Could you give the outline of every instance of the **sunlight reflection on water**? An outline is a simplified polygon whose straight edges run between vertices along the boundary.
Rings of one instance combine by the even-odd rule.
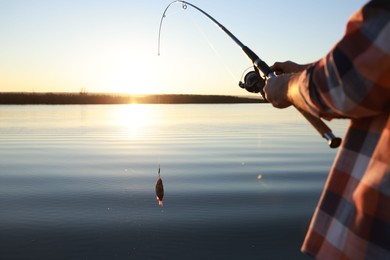
[[[116,122],[112,122],[118,125],[118,127],[124,127],[126,132],[127,130],[131,139],[136,139],[140,132],[144,132],[146,127],[153,127],[158,119],[160,110],[155,107],[148,105],[134,104],[128,105],[120,106],[116,109],[112,111],[112,116]]]

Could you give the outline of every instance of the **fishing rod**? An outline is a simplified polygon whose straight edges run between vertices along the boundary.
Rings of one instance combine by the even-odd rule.
[[[248,91],[254,93],[260,93],[265,101],[266,101],[264,90],[265,83],[268,78],[276,77],[276,75],[272,69],[255,53],[245,45],[234,35],[226,28],[214,18],[210,15],[198,7],[186,1],[177,0],[170,3],[163,12],[160,23],[158,41],[158,55],[160,55],[160,50],[161,32],[163,21],[166,16],[166,13],[170,6],[176,3],[182,3],[182,8],[186,10],[189,5],[200,12],[212,21],[226,34],[237,44],[253,63],[254,70],[247,73],[244,79],[244,82],[240,81],[239,86],[246,89]],[[341,143],[341,138],[335,136],[332,131],[322,120],[303,110],[297,108],[297,109],[321,135],[324,138],[328,141],[330,148],[337,148]],[[260,74],[260,70],[263,74],[263,78]]]

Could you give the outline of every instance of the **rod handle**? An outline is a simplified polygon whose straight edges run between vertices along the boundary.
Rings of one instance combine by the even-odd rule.
[[[331,129],[319,118],[318,118],[307,112],[301,109],[297,108],[297,109],[309,122],[320,134],[321,136],[327,140],[330,148],[336,148],[340,146],[342,139],[338,137],[334,136]]]
[[[319,133],[321,136],[327,140],[330,148],[335,148],[339,147],[342,141],[342,139],[338,137],[335,136],[330,128],[319,118],[318,118],[311,114],[303,110],[296,107],[295,107],[306,119]],[[276,75],[273,71],[267,75],[269,78],[274,77],[276,77]],[[256,62],[254,66],[257,66]]]

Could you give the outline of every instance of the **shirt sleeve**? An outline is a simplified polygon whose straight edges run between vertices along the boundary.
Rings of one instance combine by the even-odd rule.
[[[349,21],[344,36],[325,57],[313,64],[299,76],[299,95],[303,100],[307,110],[313,114],[327,119],[338,118],[357,118],[373,116],[390,110],[390,0],[375,0],[370,2],[352,16]]]

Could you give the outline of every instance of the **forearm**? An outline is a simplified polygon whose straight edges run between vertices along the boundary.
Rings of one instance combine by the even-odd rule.
[[[288,94],[289,100],[294,104],[316,115],[328,118],[341,117],[355,118],[372,116],[390,110],[390,45],[388,41],[390,37],[390,9],[385,12],[381,5],[374,3],[364,9],[353,16],[348,24],[346,34],[326,56],[303,71],[298,73],[291,78]]]

